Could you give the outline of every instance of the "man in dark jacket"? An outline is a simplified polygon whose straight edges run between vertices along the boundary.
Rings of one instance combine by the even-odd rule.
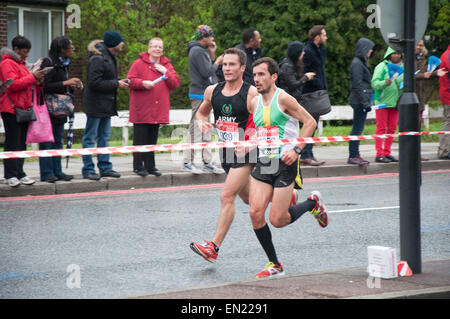
[[[117,32],[112,30],[105,32],[103,41],[97,40],[91,42],[88,47],[89,55],[89,60],[87,70],[87,81],[83,96],[83,110],[87,116],[86,128],[83,136],[82,143],[82,148],[93,148],[97,142],[97,147],[107,147],[111,133],[111,116],[117,115],[116,96],[118,88],[124,88],[128,87],[126,80],[118,80],[118,76],[116,56],[123,48],[125,39]],[[109,160],[109,154],[98,155],[98,167],[100,172],[100,176],[95,173],[95,166],[90,155],[83,155],[83,164],[82,173],[84,178],[94,180],[98,180],[102,177],[112,177],[119,178],[120,174],[112,170],[112,164]]]
[[[253,28],[249,28],[243,31],[242,38],[242,42],[238,45],[234,47],[240,49],[246,53],[247,57],[246,67],[244,73],[243,78],[244,82],[246,82],[252,85],[255,85],[253,77],[253,68],[252,66],[253,62],[262,57],[263,53],[261,46],[262,40],[259,31]],[[218,80],[221,82],[225,81],[222,70],[222,66],[219,66],[217,74]]]
[[[352,61],[350,69],[350,93],[348,101],[353,109],[353,126],[350,135],[361,135],[364,129],[367,114],[371,109],[371,96],[373,91],[371,85],[371,80],[372,76],[368,66],[367,61],[373,51],[374,43],[368,39],[364,38],[360,38],[357,42],[355,48],[355,55]],[[349,157],[348,164],[367,165],[370,163],[360,157],[359,148],[360,141],[351,141],[349,144]]]
[[[216,74],[218,66],[222,64],[223,57],[221,55],[215,60],[215,55],[217,47],[214,41],[214,34],[211,28],[206,25],[200,25],[197,28],[192,40],[187,45],[186,49],[188,53],[188,68],[190,80],[189,98],[191,102],[192,112],[187,139],[187,143],[206,142],[210,141],[210,134],[202,134],[199,128],[196,126],[195,119],[196,114],[203,100],[203,95],[206,88],[210,85],[217,83]],[[210,149],[202,149],[202,155],[203,165],[201,170],[194,165],[195,150],[185,150],[183,156],[183,162],[182,170],[188,172],[201,175],[202,171],[218,174],[224,171],[212,163],[212,157]]]
[[[309,39],[305,47],[305,55],[303,59],[304,69],[305,73],[311,72],[315,73],[314,79],[305,83],[302,90],[302,94],[313,92],[320,90],[327,90],[327,86],[324,65],[326,54],[326,50],[322,47],[326,44],[327,38],[326,30],[323,25],[316,25],[311,28],[308,33]],[[319,166],[326,163],[323,161],[317,161],[313,154],[313,144],[308,144],[303,149],[301,155],[300,163],[304,165]],[[315,118],[318,123],[319,117]]]

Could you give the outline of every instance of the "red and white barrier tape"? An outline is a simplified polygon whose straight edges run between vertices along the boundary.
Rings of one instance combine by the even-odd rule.
[[[383,139],[404,136],[439,135],[450,135],[450,131],[442,131],[440,132],[401,132],[397,134],[367,135],[340,136],[322,137],[317,137],[290,139],[284,139],[264,141],[254,140],[234,142],[219,142],[197,143],[186,143],[172,144],[132,146],[73,149],[46,150],[36,151],[16,151],[0,152],[0,159],[22,158],[43,157],[63,156],[86,155],[111,154],[123,154],[144,152],[179,151],[183,151],[188,149],[199,150],[207,148],[211,149],[222,148],[230,148],[238,146],[255,146],[270,145],[275,146],[287,144],[309,143],[317,143],[338,142],[360,140],[369,140],[377,138]]]

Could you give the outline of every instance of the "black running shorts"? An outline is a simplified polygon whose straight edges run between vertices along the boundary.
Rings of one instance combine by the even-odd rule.
[[[298,172],[298,159],[293,164],[289,166],[279,159],[271,159],[263,162],[259,160],[251,174],[252,177],[260,181],[271,185],[275,188],[286,187],[290,185],[294,182]]]

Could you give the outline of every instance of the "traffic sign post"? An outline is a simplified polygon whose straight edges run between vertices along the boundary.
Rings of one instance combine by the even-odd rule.
[[[419,105],[414,86],[415,45],[423,37],[428,19],[428,0],[418,0],[418,10],[416,10],[416,0],[402,0],[396,1],[378,0],[378,4],[381,10],[380,17],[380,28],[386,43],[396,49],[404,52],[404,89],[398,104],[399,114],[399,132],[413,131],[420,132]],[[422,272],[421,257],[420,203],[421,170],[420,153],[420,136],[399,136],[399,155],[400,159],[399,166],[400,222],[400,249],[401,259],[406,261],[415,274]]]

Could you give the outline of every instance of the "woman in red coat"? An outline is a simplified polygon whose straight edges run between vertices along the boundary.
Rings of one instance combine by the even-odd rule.
[[[169,94],[170,90],[176,89],[180,84],[180,79],[167,57],[163,56],[163,41],[159,38],[152,38],[149,43],[147,52],[139,54],[139,58],[132,65],[127,76],[130,81],[129,85],[130,91],[130,98],[129,121],[134,124],[134,130],[133,145],[153,145],[157,143],[159,124],[169,124],[170,97]],[[154,152],[146,153],[133,153],[133,168],[136,173],[141,176],[147,176],[149,173],[160,177],[161,173],[155,166]],[[166,78],[158,83],[152,83],[156,80],[162,76]]]
[[[13,81],[5,92],[0,97],[0,112],[5,128],[5,136],[4,151],[22,151],[26,150],[26,138],[28,123],[17,123],[15,113],[15,108],[28,109],[32,106],[32,89],[33,85],[41,85],[45,71],[36,71],[32,74],[26,66],[25,61],[29,54],[31,47],[31,42],[26,38],[22,36],[16,36],[12,41],[12,50],[5,48],[1,50],[0,75],[0,81],[4,82],[10,79]],[[27,176],[23,169],[24,162],[23,158],[3,159],[4,173],[6,184],[12,187],[16,187],[21,184],[30,185],[36,182]]]

